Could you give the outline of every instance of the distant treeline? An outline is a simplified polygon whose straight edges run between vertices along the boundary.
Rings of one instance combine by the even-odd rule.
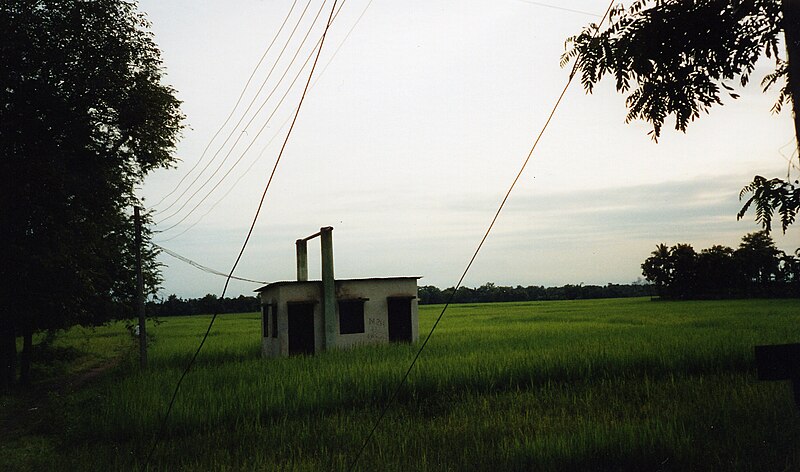
[[[678,244],[671,247],[661,243],[642,265],[644,280],[629,284],[585,285],[567,285],[556,287],[532,286],[499,286],[489,282],[477,288],[461,287],[453,294],[454,287],[443,289],[428,285],[419,287],[418,294],[419,304],[505,302],[526,301],[590,299],[637,297],[657,295],[666,299],[705,299],[771,297],[800,297],[800,248],[793,256],[777,249],[769,235],[764,231],[745,235],[738,249],[716,245],[697,253],[690,244]],[[258,297],[241,295],[235,298],[219,298],[211,293],[196,299],[182,299],[173,294],[162,300],[147,302],[147,315],[161,317],[216,313],[247,313],[261,310]]]
[[[165,299],[148,302],[146,308],[147,316],[163,317],[218,313],[218,314],[255,312],[260,310],[260,302],[258,297],[241,295],[235,298],[219,298],[215,295],[208,294],[201,298],[189,299],[178,298],[174,293]]]
[[[769,235],[763,231],[744,235],[738,249],[718,245],[696,252],[690,244],[677,244],[670,247],[660,243],[642,265],[643,273],[647,280],[653,283],[659,297],[668,299],[772,298],[789,298],[800,297],[800,248],[794,254],[787,254],[777,248]]]
[[[506,287],[488,283],[476,288],[460,287],[452,303],[472,303],[493,302],[611,298],[650,296],[654,294],[652,285],[643,282],[625,285],[609,284],[604,286],[590,285],[566,285],[559,287],[527,286]],[[146,313],[150,316],[162,317],[217,313],[246,313],[260,311],[260,302],[257,296],[241,296],[234,298],[220,298],[210,293],[201,298],[183,299],[173,294],[162,300],[148,301]],[[452,294],[452,287],[441,290],[434,286],[421,286],[418,291],[418,300],[420,304],[435,304],[447,302]]]
[[[560,300],[616,298],[650,296],[654,294],[652,285],[645,283],[595,285],[567,285],[556,287],[532,286],[522,287],[498,286],[493,283],[487,283],[477,288],[461,287],[453,294],[454,288],[450,287],[442,290],[434,286],[421,286],[418,291],[418,300],[420,304],[436,304],[447,303],[452,298],[452,303],[469,303]]]

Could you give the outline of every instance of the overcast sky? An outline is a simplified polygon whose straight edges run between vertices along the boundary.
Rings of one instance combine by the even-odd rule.
[[[295,277],[294,240],[333,225],[336,277],[424,276],[420,283],[445,287],[455,285],[569,76],[558,64],[566,38],[600,17],[609,3],[595,0],[544,3],[522,0],[446,0],[426,1],[347,0],[330,30],[313,82],[236,275],[264,281],[291,280]],[[692,124],[685,135],[667,127],[657,145],[649,139],[647,123],[625,124],[624,97],[614,92],[611,80],[602,82],[593,95],[586,95],[577,81],[572,85],[465,282],[470,287],[490,281],[506,285],[540,285],[629,283],[641,276],[640,264],[658,244],[692,243],[697,251],[717,243],[736,247],[742,235],[760,229],[751,216],[737,223],[738,191],[756,175],[785,178],[794,143],[790,113],[770,114],[777,92],[761,93],[758,82],[771,69],[765,61],[739,100],[729,100]],[[156,243],[211,268],[227,272],[234,263],[286,133],[311,63],[297,75],[322,33],[333,0],[240,0],[234,1],[140,0],[140,9],[147,13],[167,71],[165,81],[176,89],[189,125],[178,148],[179,166],[151,174],[141,190],[147,206],[156,209]],[[163,254],[165,280],[161,294],[192,297],[221,292],[224,280]],[[778,246],[789,252],[800,245],[800,233],[795,226],[785,235],[773,234]],[[309,246],[311,277],[320,276],[317,240]],[[258,285],[235,281],[228,295],[250,294]],[[265,51],[265,56],[233,114],[214,140]]]

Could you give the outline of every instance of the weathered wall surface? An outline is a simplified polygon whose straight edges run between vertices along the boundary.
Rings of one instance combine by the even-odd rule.
[[[380,278],[339,280],[335,281],[337,310],[334,314],[336,327],[339,325],[338,300],[364,300],[364,333],[336,334],[335,343],[336,348],[348,348],[356,345],[389,343],[388,298],[406,298],[410,300],[411,316],[412,342],[419,338],[418,324],[417,277],[402,277],[398,278]],[[265,357],[285,356],[289,354],[288,310],[291,303],[313,302],[314,336],[315,352],[320,352],[325,349],[324,336],[324,323],[322,309],[322,281],[303,281],[301,282],[278,282],[262,288],[260,294],[262,304],[273,306],[272,310],[277,316],[277,337],[273,337],[271,319],[262,317],[262,333],[264,333],[263,323],[268,322],[267,337],[262,337],[262,352]]]

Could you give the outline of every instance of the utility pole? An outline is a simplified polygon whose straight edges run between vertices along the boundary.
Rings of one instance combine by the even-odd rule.
[[[147,340],[145,318],[144,289],[142,266],[142,257],[141,253],[142,239],[142,230],[140,210],[139,206],[134,206],[135,244],[135,253],[137,282],[135,302],[136,304],[136,310],[138,317],[138,331],[140,354],[140,367],[144,370],[147,366]]]

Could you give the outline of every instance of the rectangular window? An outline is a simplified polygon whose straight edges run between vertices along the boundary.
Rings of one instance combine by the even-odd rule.
[[[271,321],[272,337],[277,339],[278,331],[278,315],[277,304],[273,304],[271,307]]]
[[[339,313],[340,334],[365,333],[364,312],[364,299],[356,299],[354,300],[342,300],[338,301]]]

